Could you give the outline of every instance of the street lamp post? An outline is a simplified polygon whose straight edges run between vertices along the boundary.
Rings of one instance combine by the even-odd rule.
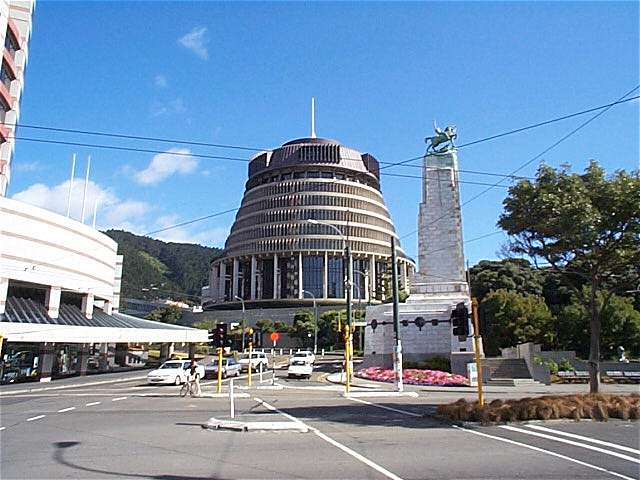
[[[245,333],[246,317],[246,313],[244,299],[238,296],[233,297],[238,300],[240,300],[242,307],[242,314],[241,331],[242,329],[241,344],[242,352],[244,352],[245,346]]]
[[[358,309],[360,317],[360,321],[362,321],[362,312],[361,308],[362,294],[362,289],[359,285],[358,298]],[[362,276],[363,283],[366,284],[368,275],[368,270],[364,271],[365,272],[355,269],[353,272]],[[363,350],[364,348],[363,336],[364,328],[359,329],[359,339],[360,349]],[[368,293],[368,289],[364,290]]]
[[[351,250],[348,242],[340,229],[330,223],[314,219],[308,219],[307,221],[313,224],[324,225],[331,228],[336,231],[343,241],[344,251],[344,256],[347,262],[347,279],[345,283],[346,289],[346,300],[347,320],[350,333],[353,331],[352,306],[353,268]],[[351,375],[352,369],[352,364],[348,365],[349,376]],[[353,336],[349,335],[351,351],[352,349],[352,340]]]
[[[303,290],[303,294],[307,294],[311,295],[313,299],[314,317],[314,343],[313,350],[314,356],[317,352],[317,348],[318,328],[318,313],[315,295],[311,292],[307,290]]]

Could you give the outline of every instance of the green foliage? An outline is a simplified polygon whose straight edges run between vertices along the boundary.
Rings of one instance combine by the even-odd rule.
[[[501,348],[511,347],[520,343],[531,342],[542,344],[546,349],[551,346],[555,337],[553,328],[554,319],[543,298],[535,295],[523,295],[505,290],[498,290],[488,294],[481,305],[486,316],[491,319],[490,333],[483,338],[485,350],[490,355],[498,355]]]
[[[307,310],[298,310],[294,317],[294,323],[288,334],[293,338],[297,338],[303,345],[308,343],[310,337],[313,337],[315,326],[315,319],[313,311]]]
[[[122,286],[122,296],[127,297],[148,299],[159,298],[171,298],[175,300],[194,301],[193,295],[200,295],[200,289],[207,281],[210,262],[221,254],[221,250],[194,244],[168,243],[119,230],[110,230],[103,232],[118,243],[118,253],[124,255]],[[152,290],[151,285],[155,286],[159,290]]]
[[[574,371],[575,369],[572,364],[568,359],[564,358],[558,363],[558,370],[561,371]]]
[[[557,375],[559,368],[558,364],[554,361],[554,360],[550,359],[545,362],[545,363],[549,369],[550,374],[555,375]]]
[[[145,318],[151,320],[169,324],[174,324],[181,318],[183,313],[181,308],[174,305],[169,305],[167,306],[158,308],[149,313]]]
[[[201,320],[203,321],[196,322],[192,325],[194,328],[203,329],[210,331],[210,330],[214,330],[219,322],[215,320]]]
[[[601,316],[601,358],[617,359],[617,346],[624,346],[631,356],[640,356],[640,312],[634,308],[633,303],[631,299],[615,295],[611,295],[606,305],[602,308],[606,294],[598,293],[597,298],[598,307],[602,309]],[[576,295],[573,302],[562,310],[559,317],[559,339],[562,345],[572,345],[580,356],[585,356],[589,350],[589,327],[590,315],[589,308]]]
[[[256,321],[256,327],[263,333],[268,334],[272,333],[276,331],[274,324],[271,320],[267,319],[260,319]]]
[[[528,261],[523,259],[506,259],[499,261],[481,261],[470,269],[471,288],[472,294],[480,302],[484,299],[486,295],[492,291],[501,290],[513,291],[525,295],[529,294],[536,295],[543,295],[544,275],[538,270],[534,269]]]

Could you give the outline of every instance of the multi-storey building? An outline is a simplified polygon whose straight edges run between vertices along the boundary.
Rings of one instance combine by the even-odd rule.
[[[392,237],[398,238],[380,189],[378,161],[371,155],[358,152],[333,140],[318,138],[303,138],[288,142],[276,149],[259,153],[251,159],[248,169],[248,179],[243,199],[225,246],[223,256],[212,263],[209,286],[203,289],[203,304],[205,308],[220,309],[239,307],[241,298],[249,308],[309,305],[315,298],[320,305],[345,304],[346,296],[345,278],[346,274],[345,245],[350,245],[353,258],[353,300],[379,304],[390,292],[390,241]],[[401,285],[406,288],[415,263],[398,247]]]
[[[0,0],[0,38],[4,46],[0,74],[0,196],[5,196],[10,178],[10,165],[15,143],[13,138],[20,111],[20,101],[23,89],[24,73],[28,56],[28,44],[31,32],[34,0]]]

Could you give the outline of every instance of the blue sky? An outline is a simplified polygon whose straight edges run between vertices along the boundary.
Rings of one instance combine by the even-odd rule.
[[[317,97],[317,135],[335,139],[388,163],[420,155],[435,118],[441,126],[456,123],[461,143],[613,101],[639,83],[638,3],[541,3],[233,3],[39,2],[36,9],[20,121],[28,125],[40,125],[248,146],[275,147],[288,140],[309,135],[309,97]],[[71,154],[79,155],[77,175],[82,176],[87,154],[93,156],[89,198],[101,197],[98,226],[119,227],[142,233],[239,205],[246,180],[246,163],[180,157],[47,144],[17,140],[9,195],[60,211],[65,210]],[[553,167],[567,162],[580,171],[593,157],[608,170],[639,168],[639,103],[635,101],[614,108],[543,157]],[[586,116],[459,150],[460,169],[508,174],[585,120]],[[382,188],[398,232],[401,237],[416,230],[420,188],[419,179],[383,177]],[[16,136],[247,158],[250,152],[53,133],[21,127]],[[470,239],[495,231],[506,189],[495,188],[463,209],[464,237]],[[221,246],[235,215],[231,214],[160,234],[159,238]],[[505,238],[500,234],[465,244],[469,262],[495,257]],[[461,172],[461,180],[493,183],[498,178]],[[462,201],[484,190],[485,186],[462,184]],[[401,240],[406,251],[415,256],[418,238],[412,234]],[[417,175],[419,168],[397,167],[386,171]],[[80,183],[75,183],[74,212],[79,215]],[[536,162],[520,173],[534,175]]]

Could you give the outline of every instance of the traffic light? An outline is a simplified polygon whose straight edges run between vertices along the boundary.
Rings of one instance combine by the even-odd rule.
[[[208,342],[211,347],[216,348],[223,348],[227,346],[227,325],[224,323],[217,323],[215,329],[209,331],[208,336]]]
[[[375,332],[375,331],[378,326],[378,320],[376,319],[372,319],[370,323],[370,326],[373,332]]]
[[[453,335],[458,336],[469,336],[469,313],[467,308],[464,302],[459,302],[454,309],[451,314],[451,321],[453,328]]]

